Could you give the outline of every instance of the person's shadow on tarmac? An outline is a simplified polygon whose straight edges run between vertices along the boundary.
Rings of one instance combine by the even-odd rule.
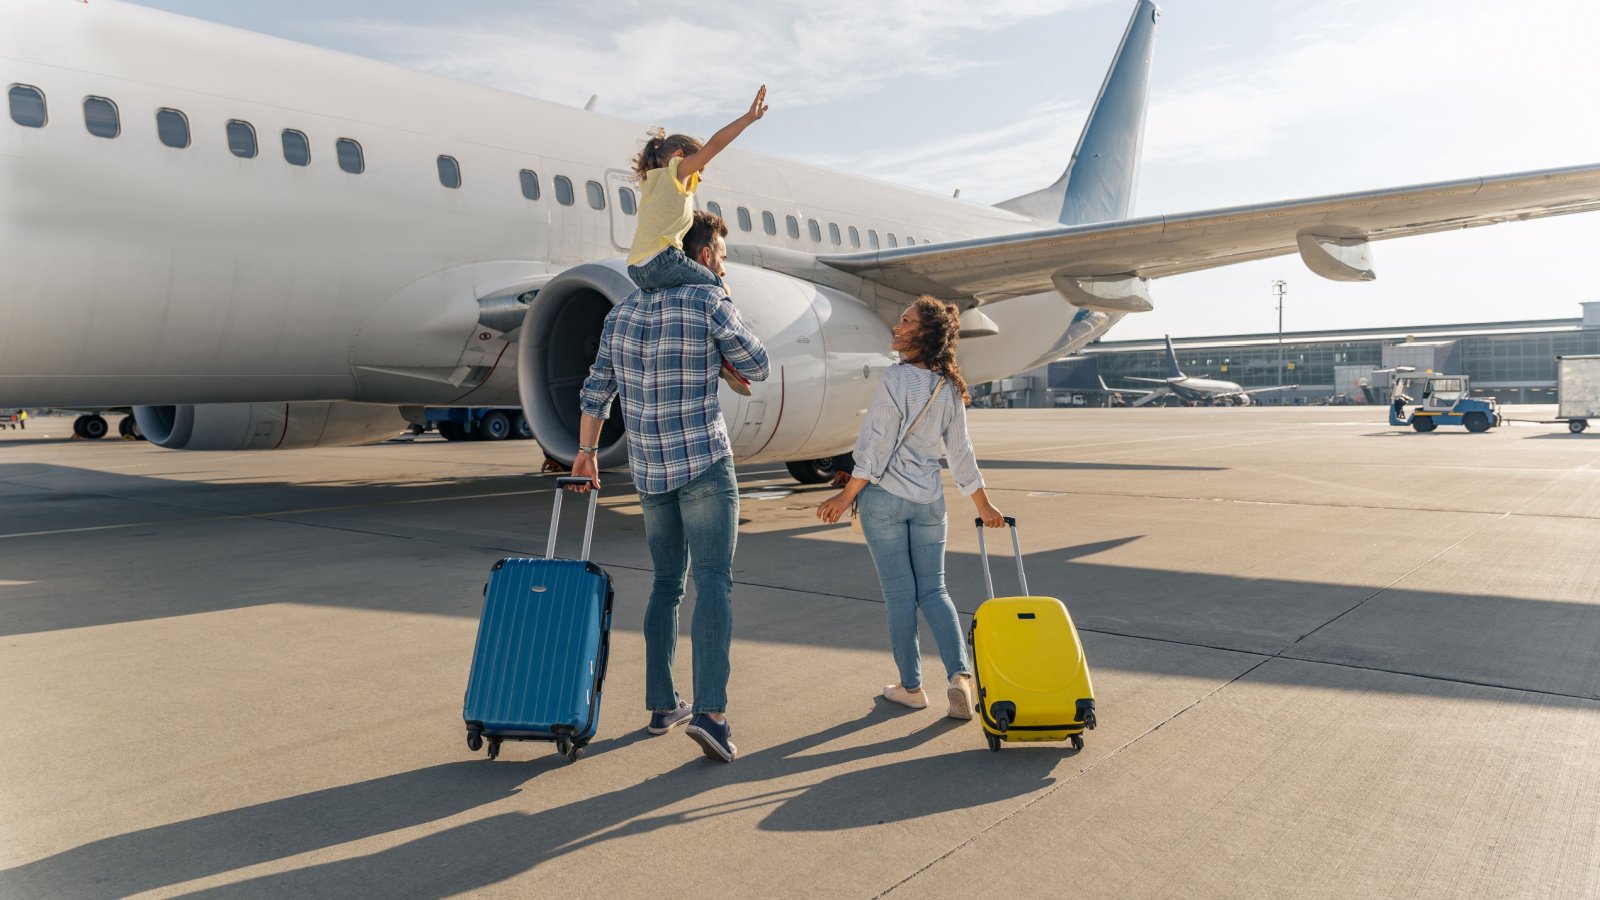
[[[905,820],[1028,794],[1053,784],[1051,773],[1067,752],[1056,746],[990,755],[975,739],[972,752],[908,760],[840,774],[812,785],[779,788],[690,809],[660,812],[704,792],[745,784],[754,786],[877,756],[905,752],[967,724],[941,718],[910,734],[864,745],[813,753],[806,752],[897,717],[897,709],[882,700],[859,719],[743,756],[729,766],[694,756],[678,768],[618,790],[536,813],[506,813],[458,825],[377,853],[264,876],[200,893],[196,896],[446,896],[501,882],[568,853],[604,842],[763,806],[774,807],[759,827],[779,831],[839,830]],[[530,777],[566,763],[551,753],[526,764],[478,761],[445,764],[98,841],[0,873],[0,896],[111,897],[177,884],[450,817],[513,795]],[[591,746],[594,753],[619,749],[642,738],[643,731]]]

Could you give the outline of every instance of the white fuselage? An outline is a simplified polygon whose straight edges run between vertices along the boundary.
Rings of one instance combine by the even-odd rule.
[[[8,0],[0,16],[0,81],[42,91],[49,115],[44,128],[0,122],[0,406],[90,406],[332,400],[392,404],[515,404],[514,352],[479,328],[479,299],[583,263],[623,255],[634,225],[617,201],[645,129],[634,123],[109,0]],[[1022,215],[730,149],[715,160],[698,195],[701,206],[717,203],[730,226],[730,241],[820,254],[853,252],[850,234],[932,242],[1040,228]],[[965,344],[961,359],[973,382],[1012,374],[1058,344],[1076,309],[1049,293],[986,307],[1001,333]],[[93,136],[85,126],[84,101],[94,96],[116,104],[120,129],[116,137]],[[158,136],[159,109],[181,111],[193,139],[187,148],[167,147]],[[260,149],[252,159],[229,151],[228,122],[248,122]],[[310,165],[288,163],[281,138],[286,129],[308,136]],[[346,173],[335,156],[340,138],[359,143],[365,171]],[[441,184],[440,156],[460,166],[460,188]],[[522,170],[537,174],[539,199],[524,196]],[[557,177],[571,183],[572,203],[558,200]],[[604,209],[592,208],[589,184],[599,185]],[[777,234],[766,233],[763,212],[772,214]]]

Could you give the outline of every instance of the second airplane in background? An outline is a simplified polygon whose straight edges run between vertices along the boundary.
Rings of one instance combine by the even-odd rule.
[[[1232,404],[1240,406],[1251,405],[1253,395],[1294,389],[1300,385],[1294,384],[1248,389],[1235,382],[1188,376],[1181,370],[1170,336],[1164,336],[1168,363],[1168,376],[1162,379],[1127,376],[1127,380],[1162,385],[1152,390],[1129,388],[1110,388],[1101,377],[1100,384],[1103,392],[1141,395],[1131,406],[1142,406],[1170,396],[1175,396],[1187,403],[1206,405]]]

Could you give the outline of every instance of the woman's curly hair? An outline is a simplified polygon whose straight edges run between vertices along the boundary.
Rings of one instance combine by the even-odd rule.
[[[633,166],[636,180],[642,180],[649,171],[665,167],[676,152],[681,151],[687,156],[697,152],[703,147],[703,142],[696,138],[685,134],[667,134],[664,128],[657,127],[647,132],[648,138],[643,147],[633,160]]]
[[[970,405],[971,398],[956,359],[956,351],[959,338],[959,308],[924,294],[913,303],[921,330],[913,340],[914,355],[906,360],[917,362],[950,380],[956,389],[964,405]]]

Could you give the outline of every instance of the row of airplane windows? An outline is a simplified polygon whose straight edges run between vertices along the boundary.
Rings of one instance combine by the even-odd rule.
[[[11,119],[23,127],[42,128],[48,123],[48,111],[43,91],[30,85],[12,84],[8,92]],[[114,139],[121,135],[120,111],[111,99],[90,95],[83,100],[85,128],[96,137]],[[162,144],[175,149],[187,149],[191,144],[191,130],[188,118],[181,110],[163,107],[156,111],[157,135]],[[249,159],[259,156],[259,145],[254,125],[241,119],[230,119],[225,127],[229,149],[237,157]],[[304,132],[286,128],[280,133],[284,159],[293,166],[311,165],[311,142]],[[338,138],[335,143],[335,155],[341,170],[353,175],[365,172],[364,150],[359,142],[349,138]],[[445,154],[437,157],[439,183],[448,189],[459,189],[463,183],[459,161]],[[522,194],[527,200],[536,201],[541,197],[539,178],[533,170],[523,169],[518,172]],[[567,207],[575,204],[573,182],[564,175],[553,178],[557,202]],[[630,187],[618,187],[618,208],[627,216],[637,215],[637,197]],[[587,181],[586,198],[592,209],[603,210],[606,205],[605,190],[597,181]],[[747,233],[754,230],[751,212],[746,206],[736,207],[736,227]],[[773,212],[762,210],[762,230],[769,236],[777,236],[777,223]],[[800,221],[795,215],[786,215],[786,229],[789,239],[801,240]],[[807,232],[812,243],[823,243],[821,222],[807,218]],[[838,223],[827,223],[830,244],[842,247],[845,238]],[[849,244],[854,248],[862,247],[862,232],[855,226],[847,226]],[[877,250],[881,245],[877,230],[866,230],[867,246]],[[713,201],[706,204],[709,211],[725,219],[720,203]],[[901,246],[896,234],[885,233],[888,247]],[[914,237],[904,237],[907,246],[917,243]]]

